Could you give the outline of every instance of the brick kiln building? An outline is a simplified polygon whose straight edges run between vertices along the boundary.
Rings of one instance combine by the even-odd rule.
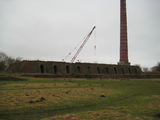
[[[53,76],[62,77],[89,77],[87,76],[94,77],[101,77],[99,76],[107,77],[116,76],[123,77],[125,76],[134,77],[138,75],[138,76],[142,73],[141,69],[137,66],[131,66],[129,62],[128,61],[128,52],[127,33],[127,25],[126,6],[126,0],[121,0],[120,3],[120,59],[118,63],[118,65],[104,64],[83,63],[68,63],[64,62],[44,61],[27,61],[25,60],[21,62],[13,64],[13,65],[9,67],[8,71],[11,72],[30,73],[47,73],[52,74],[52,78]]]

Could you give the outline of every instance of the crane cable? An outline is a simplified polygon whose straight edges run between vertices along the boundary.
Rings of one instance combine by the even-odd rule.
[[[95,42],[94,51],[96,57],[96,28],[94,32],[94,38]]]
[[[64,61],[72,54],[72,53],[82,42],[83,41],[84,41],[86,37],[85,37],[76,45],[78,46],[74,47],[74,49],[63,59],[61,60]],[[95,28],[94,35],[95,44],[94,47],[94,53],[96,57],[96,30]],[[86,34],[86,36],[87,36],[87,35]]]
[[[94,39],[95,43],[94,48],[94,54],[95,56],[94,63],[97,63],[97,60],[96,53],[97,55],[96,50],[97,46],[95,45],[97,44],[96,41],[96,30],[95,28],[94,35]]]
[[[82,43],[83,40],[84,42],[85,37],[76,45],[78,46],[74,47],[74,49],[63,59],[61,60],[63,61],[69,57],[69,55],[71,55],[74,50]]]

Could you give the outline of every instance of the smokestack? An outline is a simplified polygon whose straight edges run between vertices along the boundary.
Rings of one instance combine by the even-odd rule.
[[[118,63],[120,65],[130,65],[130,63],[128,61],[128,49],[127,34],[127,22],[126,7],[126,0],[121,0],[120,3],[120,59]]]

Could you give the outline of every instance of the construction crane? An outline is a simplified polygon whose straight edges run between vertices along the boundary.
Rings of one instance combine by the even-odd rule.
[[[97,26],[94,26],[90,33],[88,35],[85,39],[80,47],[70,62],[71,63],[73,63],[76,58],[86,43],[94,30],[96,27]]]

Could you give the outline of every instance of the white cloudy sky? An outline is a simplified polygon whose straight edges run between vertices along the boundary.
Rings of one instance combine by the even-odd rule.
[[[120,0],[0,0],[0,51],[4,52],[8,55],[15,57],[23,57],[23,59],[31,60],[60,61],[73,50],[76,45],[89,33],[94,26],[96,26],[95,30],[86,44],[79,55],[76,60],[80,60],[83,62],[89,62],[94,63],[94,62],[110,64],[116,64],[119,62],[120,36]],[[127,0],[127,11],[128,33],[128,46],[129,60],[132,65],[139,64],[143,67],[151,67],[156,65],[160,60],[160,0]],[[77,48],[66,60],[68,63],[71,60],[77,50]],[[95,42],[97,47],[96,52],[96,56],[94,50]]]

